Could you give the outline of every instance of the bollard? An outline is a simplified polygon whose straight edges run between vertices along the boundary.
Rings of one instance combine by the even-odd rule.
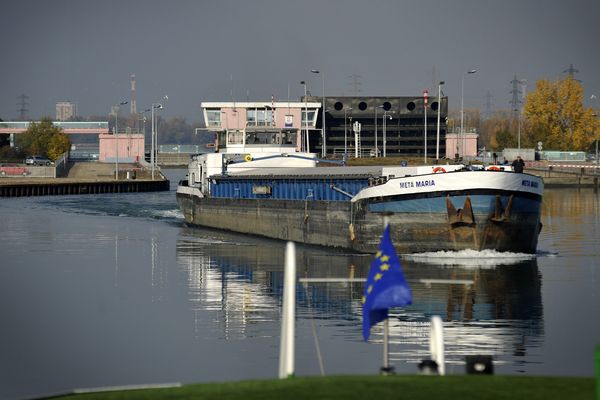
[[[466,356],[466,374],[493,375],[493,367],[492,356],[478,355],[473,355],[469,356]]]

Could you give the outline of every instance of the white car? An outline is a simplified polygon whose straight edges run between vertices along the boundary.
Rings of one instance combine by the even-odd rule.
[[[49,166],[53,164],[54,163],[50,160],[44,157],[38,156],[31,156],[27,158],[26,157],[25,163],[28,165],[44,165]]]

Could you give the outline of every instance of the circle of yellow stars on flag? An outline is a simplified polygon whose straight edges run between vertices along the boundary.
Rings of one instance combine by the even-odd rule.
[[[374,281],[375,283],[380,280],[383,276],[383,272],[388,271],[390,266],[387,262],[389,261],[390,257],[384,254],[379,250],[376,254],[376,259],[378,258],[381,262],[380,269],[379,267],[380,272],[377,272],[374,277]],[[370,284],[367,288],[367,295],[371,293],[375,284]],[[363,305],[366,301],[366,297],[364,294],[361,299]]]

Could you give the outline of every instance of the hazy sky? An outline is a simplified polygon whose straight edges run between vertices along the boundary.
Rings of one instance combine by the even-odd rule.
[[[18,116],[18,95],[28,95],[30,117],[54,116],[56,101],[77,102],[80,115],[107,114],[113,104],[130,99],[129,75],[136,73],[138,111],[168,95],[164,116],[185,116],[189,122],[201,121],[199,104],[203,101],[265,101],[272,97],[282,100],[297,99],[304,93],[300,80],[307,80],[311,94],[322,96],[322,75],[311,74],[309,69],[316,68],[324,72],[326,96],[354,95],[351,75],[359,75],[361,95],[419,96],[425,88],[435,93],[437,80],[444,80],[451,109],[460,109],[461,79],[465,71],[476,68],[478,72],[465,78],[465,108],[478,107],[485,111],[486,93],[490,91],[493,110],[509,109],[511,82],[514,75],[528,81],[527,91],[533,90],[536,80],[544,78],[557,79],[572,63],[580,72],[574,75],[583,82],[587,98],[594,93],[600,95],[600,0],[543,1],[511,0],[466,0],[462,1],[394,0],[342,1],[306,0],[128,1],[55,0],[51,1],[7,0],[1,5],[0,20],[1,61],[0,66],[0,118],[7,120]]]

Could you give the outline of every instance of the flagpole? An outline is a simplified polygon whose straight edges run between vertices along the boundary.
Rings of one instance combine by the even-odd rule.
[[[383,366],[380,371],[381,375],[388,375],[393,374],[394,368],[389,366],[389,318],[387,318],[383,321],[384,323],[384,327],[383,350]],[[389,224],[389,220],[391,213],[383,215],[383,225],[384,231]]]

